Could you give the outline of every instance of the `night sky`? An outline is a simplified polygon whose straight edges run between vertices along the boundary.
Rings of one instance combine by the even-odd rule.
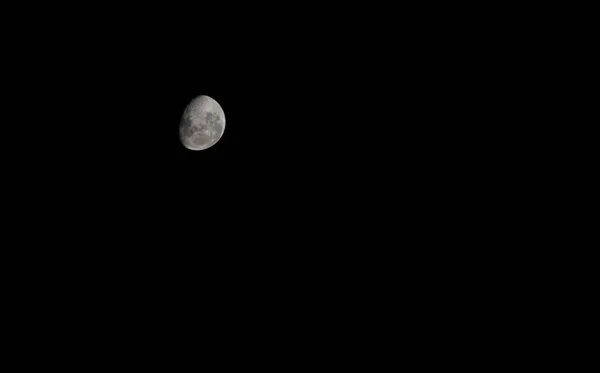
[[[314,251],[333,260],[343,250],[390,246],[407,235],[427,241],[446,238],[463,215],[476,221],[483,205],[473,202],[503,182],[498,163],[514,156],[517,144],[503,145],[502,140],[518,128],[519,116],[508,116],[509,109],[524,105],[513,92],[505,95],[502,86],[511,84],[510,60],[498,51],[492,33],[477,32],[439,10],[391,12],[345,7],[343,13],[279,8],[279,17],[271,17],[272,11],[253,4],[249,9],[237,9],[230,19],[208,16],[193,22],[181,22],[180,9],[151,9],[113,12],[102,18],[101,11],[51,27],[22,43],[15,42],[14,69],[8,69],[19,83],[11,94],[23,116],[44,118],[41,126],[26,126],[25,134],[4,138],[5,148],[17,147],[7,159],[7,169],[16,175],[9,184],[22,198],[14,221],[56,222],[62,229],[48,229],[47,236],[66,240],[69,246],[91,241],[114,250],[123,245],[137,249],[121,252],[135,258],[141,248],[159,247],[175,249],[173,259],[209,255],[231,256],[248,259],[249,248],[262,248],[265,258],[285,247],[291,255]],[[216,145],[204,151],[190,151],[180,144],[178,129],[182,114],[191,100],[201,95],[211,96],[222,106],[227,121],[224,135]],[[215,14],[199,8],[189,14]]]
[[[63,26],[39,40],[38,57],[23,61],[31,83],[19,97],[43,97],[23,110],[41,112],[55,124],[55,130],[31,138],[35,144],[18,157],[27,162],[37,179],[52,182],[43,189],[61,196],[42,200],[93,219],[109,213],[117,224],[139,224],[142,230],[160,226],[166,237],[175,236],[179,226],[209,215],[225,223],[214,228],[247,233],[251,243],[263,236],[257,228],[284,233],[285,240],[311,241],[322,232],[335,241],[348,232],[360,235],[366,223],[381,228],[380,210],[395,214],[409,210],[422,214],[440,194],[435,190],[456,190],[455,178],[473,177],[475,171],[486,169],[481,152],[490,149],[500,110],[490,110],[492,100],[482,92],[486,71],[479,38],[470,44],[463,33],[454,37],[441,22],[404,16],[399,24],[393,14],[369,21],[367,13],[360,23],[350,13],[331,22],[331,14],[318,13],[309,17],[241,17],[234,22],[177,23],[174,13],[157,18],[150,14],[134,19],[123,15],[112,17],[110,33],[101,27],[100,18],[78,22],[78,34]],[[226,130],[221,140],[208,150],[194,152],[184,148],[178,139],[178,126],[187,103],[203,94],[218,100],[226,115]],[[286,244],[272,234],[266,235],[273,243]],[[476,65],[467,57],[472,53],[479,59]]]
[[[515,41],[498,42],[514,24],[489,20],[498,9],[471,17],[466,6],[421,3],[422,9],[382,9],[375,4],[347,3],[327,10],[324,5],[242,3],[213,10],[205,1],[192,8],[149,3],[132,9],[51,4],[47,10],[31,6],[7,34],[3,86],[9,97],[2,108],[18,115],[2,127],[3,251],[5,288],[15,293],[17,300],[4,302],[26,321],[8,319],[23,340],[41,344],[54,358],[84,356],[88,363],[107,362],[114,351],[134,358],[137,364],[175,351],[167,367],[194,356],[193,364],[206,366],[203,353],[215,358],[220,367],[233,360],[248,364],[275,356],[297,364],[315,351],[333,356],[335,366],[372,348],[378,352],[366,362],[371,371],[382,352],[398,349],[387,341],[397,335],[428,354],[419,363],[438,355],[420,347],[432,343],[455,345],[455,336],[466,336],[464,328],[479,313],[486,320],[474,323],[480,334],[489,320],[506,319],[506,315],[488,316],[488,310],[506,303],[496,298],[499,293],[485,281],[486,275],[503,283],[515,274],[510,265],[528,266],[521,253],[511,256],[506,253],[537,244],[537,236],[526,242],[515,237],[534,225],[532,201],[539,192],[527,182],[538,168],[544,153],[524,162],[520,149],[534,143],[524,130],[532,118],[517,114],[533,100],[528,88],[514,71],[523,69],[524,58],[503,52],[502,45],[513,50]],[[190,151],[181,144],[178,130],[185,107],[200,94],[214,98],[224,110],[227,125],[220,141],[205,151]],[[405,337],[412,326],[417,337]],[[59,355],[45,346],[59,346]]]

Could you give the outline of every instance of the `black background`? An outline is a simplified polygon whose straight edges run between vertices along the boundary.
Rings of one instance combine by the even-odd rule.
[[[349,309],[389,310],[400,283],[405,294],[427,298],[418,288],[458,275],[448,263],[467,264],[472,257],[471,248],[503,242],[503,225],[487,217],[501,205],[510,206],[510,191],[521,187],[501,177],[516,144],[502,141],[518,122],[508,113],[525,102],[504,90],[511,84],[510,66],[522,62],[506,56],[485,12],[477,18],[460,17],[464,10],[432,9],[390,11],[373,7],[368,9],[274,8],[252,4],[230,10],[201,8],[95,9],[50,25],[46,22],[12,30],[23,39],[14,43],[12,78],[17,83],[10,92],[19,111],[15,136],[4,136],[6,181],[9,231],[18,232],[14,253],[25,258],[24,266],[51,283],[41,292],[57,292],[49,302],[101,298],[118,309],[131,309],[126,321],[144,330],[148,309],[163,310],[179,328],[198,313],[225,320],[230,332],[246,327],[248,335],[261,332],[259,320],[290,319],[299,310],[327,324],[349,333],[344,317]],[[217,99],[226,114],[226,128],[222,139],[208,150],[196,152],[185,149],[178,139],[178,125],[187,104],[201,94]],[[302,316],[298,329],[318,326]]]
[[[47,27],[20,29],[21,42],[14,42],[17,51],[11,55],[17,84],[12,94],[23,116],[45,118],[31,126],[16,126],[19,136],[3,138],[13,151],[6,166],[17,175],[7,182],[28,208],[16,208],[17,221],[38,224],[50,240],[64,241],[65,246],[92,245],[112,248],[135,262],[141,246],[176,262],[205,255],[227,258],[223,247],[246,260],[262,249],[264,255],[317,251],[320,258],[335,261],[340,250],[368,256],[366,248],[386,248],[417,242],[443,240],[475,225],[493,188],[502,183],[498,161],[509,159],[514,143],[503,148],[502,141],[516,121],[506,121],[509,112],[524,104],[518,96],[503,93],[510,84],[510,57],[502,53],[503,43],[494,31],[492,14],[472,19],[454,8],[455,17],[448,17],[445,9],[406,9],[400,12],[348,8],[344,10],[270,9],[254,6],[236,10],[229,18],[213,16],[224,10],[187,9],[182,19],[182,9],[102,10]],[[198,95],[207,95],[218,101],[225,111],[226,129],[223,138],[209,150],[196,152],[185,149],[178,139],[178,125],[186,105]]]
[[[233,247],[243,252],[252,247],[278,248],[295,246],[307,249],[336,248],[393,246],[405,234],[439,240],[440,236],[429,233],[441,229],[443,237],[460,218],[476,220],[482,206],[476,201],[502,182],[500,161],[508,160],[526,138],[512,135],[523,117],[510,116],[528,101],[511,90],[513,65],[525,70],[524,58],[503,53],[507,35],[496,32],[493,13],[482,10],[479,17],[472,17],[463,9],[426,8],[390,12],[377,8],[314,9],[310,7],[272,9],[266,6],[242,6],[230,12],[202,7],[194,9],[166,8],[79,10],[79,16],[50,24],[42,11],[13,30],[7,80],[15,83],[9,90],[18,113],[16,135],[3,137],[7,172],[14,171],[7,184],[26,208],[15,209],[19,222],[31,219],[59,224],[59,230],[40,223],[49,236],[75,244],[171,247],[187,252],[220,253],[219,247]],[[194,153],[181,146],[177,132],[183,110],[190,101],[201,94],[217,99],[226,113],[226,130],[222,139],[210,149]],[[522,83],[518,92],[526,96],[528,87]],[[27,118],[41,118],[26,126]]]

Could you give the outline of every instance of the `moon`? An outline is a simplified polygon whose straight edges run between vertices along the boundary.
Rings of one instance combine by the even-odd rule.
[[[181,121],[179,131],[180,139],[182,143],[187,149],[194,150],[204,150],[210,148],[218,142],[224,133],[225,127],[225,117],[223,109],[216,100],[206,95],[202,95],[191,101],[184,111]]]

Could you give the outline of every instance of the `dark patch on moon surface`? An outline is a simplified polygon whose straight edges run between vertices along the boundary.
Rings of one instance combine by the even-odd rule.
[[[205,119],[208,125],[215,129],[217,135],[222,133],[222,122],[221,117],[218,113],[214,113],[210,112],[206,114],[206,118]]]
[[[207,144],[210,139],[210,137],[209,136],[201,135],[196,135],[196,136],[192,138],[193,143],[198,146],[200,146],[207,145]]]
[[[187,138],[193,134],[192,129],[192,123],[191,119],[188,119],[184,118],[183,117],[181,126],[182,130],[182,135],[186,138]]]

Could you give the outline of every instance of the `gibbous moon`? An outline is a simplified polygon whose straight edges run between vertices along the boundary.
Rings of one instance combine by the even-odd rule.
[[[202,150],[207,149],[217,143],[222,136],[225,128],[225,116],[222,108],[215,100],[208,96],[203,95],[192,100],[185,110],[180,125],[179,133],[182,144],[187,148],[191,150]]]

